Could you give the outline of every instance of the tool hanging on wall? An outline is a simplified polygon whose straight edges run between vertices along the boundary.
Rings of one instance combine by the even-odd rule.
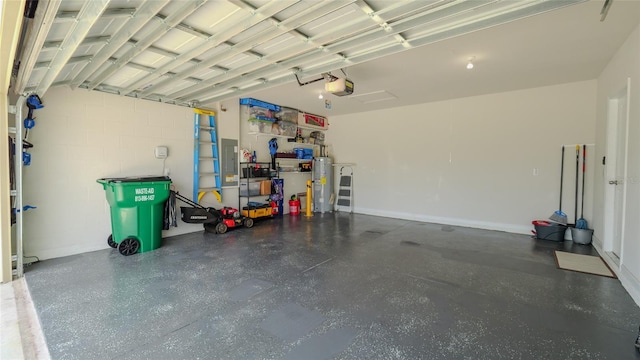
[[[33,148],[33,144],[32,144],[26,140],[23,140],[23,144],[22,149],[23,147],[22,156],[23,165],[28,167],[31,163],[31,154],[25,150],[28,149]]]
[[[25,135],[24,137],[25,141],[28,137],[28,133],[29,129],[32,129],[35,125],[35,119],[33,115],[33,110],[40,109],[44,107],[41,100],[38,95],[34,94],[27,97],[26,104],[28,108],[28,112],[27,116],[24,120]]]
[[[31,163],[31,154],[26,150],[35,147],[28,139],[29,130],[35,127],[35,118],[33,115],[33,111],[44,107],[41,100],[37,94],[32,94],[26,100],[26,105],[28,108],[28,112],[27,117],[22,121],[25,129],[24,137],[22,141],[21,158],[24,166],[29,166]],[[11,189],[15,189],[15,163],[14,159],[17,153],[16,145],[13,138],[9,137],[9,142],[10,172],[9,176]],[[16,223],[16,217],[19,212],[25,212],[31,209],[36,209],[36,206],[28,205],[23,205],[22,209],[18,208],[14,200],[11,209],[11,224]]]
[[[276,153],[278,149],[277,138],[272,138],[269,142],[269,147],[271,158],[271,169],[276,170]]]
[[[33,94],[28,97],[28,99],[27,97],[26,104],[29,109],[29,111],[28,116],[32,116],[32,110],[40,109],[44,107],[42,101],[37,94]]]
[[[16,217],[17,213],[21,211],[21,210],[14,207],[12,207],[11,219],[11,223],[14,224],[16,221]],[[24,205],[22,209],[22,211],[26,212],[27,211],[33,209],[37,209],[37,207],[35,206],[28,205]]]
[[[31,162],[31,154],[25,150],[34,147],[28,140],[29,130],[35,127],[35,118],[33,115],[33,111],[44,107],[41,100],[38,95],[34,94],[28,97],[26,101],[26,105],[28,108],[28,112],[27,117],[23,120],[25,131],[23,142],[22,158],[24,166],[29,166]]]

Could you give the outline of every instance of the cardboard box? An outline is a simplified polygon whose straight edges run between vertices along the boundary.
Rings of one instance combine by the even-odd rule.
[[[271,181],[269,180],[265,180],[260,182],[260,195],[267,195],[271,194]]]

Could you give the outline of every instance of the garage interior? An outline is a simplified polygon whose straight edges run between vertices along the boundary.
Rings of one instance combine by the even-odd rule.
[[[19,197],[10,186],[8,158],[2,157],[2,263],[3,319],[21,328],[16,337],[3,336],[2,353],[32,358],[154,358],[383,358],[638,358],[633,343],[638,333],[640,286],[639,192],[640,84],[640,3],[633,1],[167,1],[40,1],[2,1],[2,107],[14,112],[3,114],[2,141],[11,137],[11,128],[22,131],[27,95],[37,94],[45,107],[35,110],[27,135],[13,137],[30,142],[28,166],[22,166]],[[240,99],[250,98],[326,117],[330,126],[322,132],[326,145],[318,147],[337,164],[348,164],[354,168],[352,211],[313,213],[313,217],[282,215],[222,234],[205,233],[201,224],[182,223],[164,232],[160,249],[125,257],[108,247],[106,239],[111,232],[110,210],[99,178],[167,174],[177,192],[191,195],[194,190],[194,107],[214,111],[218,140],[229,139],[256,154],[257,162],[271,162],[267,136],[248,133]],[[559,197],[571,223],[583,216],[594,231],[592,245],[534,239],[532,220],[547,219],[558,207]],[[601,256],[613,278],[556,269],[554,251]],[[212,194],[202,197],[203,206],[242,208],[239,185],[220,188],[221,203]],[[27,343],[31,335],[21,318],[33,299],[36,336],[40,328],[47,345],[10,346],[8,338]],[[304,191],[309,173],[282,173],[285,199]],[[573,150],[577,144],[586,148],[582,210],[578,206],[578,172]],[[339,97],[326,90],[327,79],[343,77],[354,82],[354,94]],[[279,135],[280,151],[292,151],[296,144]],[[153,155],[159,145],[169,149],[165,160]],[[563,182],[559,173],[561,147],[565,147]],[[11,210],[16,197],[21,202],[13,225]]]

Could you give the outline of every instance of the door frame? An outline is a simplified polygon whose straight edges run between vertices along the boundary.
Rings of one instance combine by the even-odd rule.
[[[629,142],[629,124],[631,92],[631,78],[627,78],[626,85],[612,96],[608,98],[607,105],[607,135],[606,158],[603,181],[604,191],[604,230],[603,249],[616,264],[620,268],[624,259],[625,226],[627,193],[628,154]],[[615,229],[615,186],[610,186],[609,181],[615,178],[616,174],[617,152],[617,148],[619,109],[619,99],[626,96],[626,107],[624,117],[624,134],[625,138],[624,159],[625,166],[622,187],[621,221],[620,238],[620,250],[619,259],[613,252],[613,248]]]

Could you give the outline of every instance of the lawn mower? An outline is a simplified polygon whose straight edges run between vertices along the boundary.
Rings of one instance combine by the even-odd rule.
[[[204,226],[205,231],[215,233],[222,234],[226,232],[228,228],[232,228],[245,225],[244,226],[250,229],[254,224],[254,220],[251,218],[243,216],[237,209],[230,207],[223,207],[219,212],[221,216],[217,223],[205,223]]]
[[[184,223],[202,223],[206,232],[222,234],[226,232],[228,228],[232,228],[240,226],[244,226],[250,229],[254,224],[253,219],[243,216],[237,209],[230,207],[224,207],[219,210],[212,207],[205,207],[175,192],[174,193],[176,198],[192,207],[180,207],[181,211],[181,218]]]

